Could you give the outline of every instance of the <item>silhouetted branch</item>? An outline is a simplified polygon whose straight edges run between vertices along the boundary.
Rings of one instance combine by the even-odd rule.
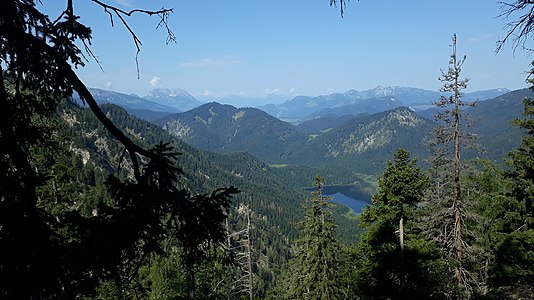
[[[534,50],[524,47],[528,39],[534,32],[534,0],[516,0],[514,3],[502,2],[501,13],[498,17],[505,19],[510,18],[515,13],[524,12],[517,20],[509,22],[505,25],[507,32],[504,38],[497,41],[496,53],[500,51],[509,40],[516,51],[517,47],[521,47],[526,50],[530,51]]]
[[[166,43],[174,42],[176,41],[176,37],[168,25],[168,19],[169,15],[173,12],[173,9],[168,9],[162,8],[158,10],[151,10],[135,9],[127,11],[112,5],[110,5],[98,0],[91,0],[95,3],[102,7],[107,14],[109,15],[112,28],[114,25],[114,15],[118,18],[130,34],[134,42],[136,49],[136,55],[135,59],[138,78],[139,78],[139,67],[138,56],[141,50],[142,42],[126,20],[125,17],[129,17],[135,14],[145,14],[150,16],[155,15],[160,16],[160,21],[156,28],[162,27],[166,29],[167,33]]]
[[[350,1],[351,0],[330,0],[330,6],[332,6],[337,7],[339,2],[339,4],[341,16],[343,19],[346,8],[346,3]]]
[[[68,63],[63,59],[59,55],[55,49],[38,38],[30,34],[24,33],[20,38],[26,38],[31,45],[53,58],[57,65],[58,71],[62,73],[65,79],[79,95],[83,101],[85,101],[95,116],[102,124],[126,149],[130,155],[132,161],[134,172],[136,179],[140,179],[139,163],[136,154],[140,154],[153,160],[154,154],[136,144],[121,131],[105,114],[100,108],[96,101],[83,82],[79,78]]]

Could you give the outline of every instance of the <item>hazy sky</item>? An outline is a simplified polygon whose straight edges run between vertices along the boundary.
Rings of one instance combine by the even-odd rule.
[[[496,55],[494,42],[505,35],[504,25],[507,21],[497,17],[501,10],[501,4],[491,0],[385,0],[381,1],[371,0],[352,1],[347,4],[345,16],[341,18],[338,8],[329,7],[329,0],[247,0],[164,1],[107,0],[124,9],[173,7],[174,11],[169,23],[177,38],[177,44],[165,45],[166,31],[156,28],[158,17],[142,16],[131,18],[130,22],[143,44],[139,57],[140,75],[138,80],[135,64],[135,49],[130,35],[115,18],[115,26],[111,27],[108,15],[91,1],[77,0],[75,9],[82,22],[92,27],[94,36],[92,49],[102,63],[103,71],[92,61],[76,72],[88,86],[144,95],[154,88],[164,87],[185,89],[195,96],[208,95],[215,98],[231,95],[251,97],[274,93],[289,96],[326,94],[345,91],[349,89],[364,90],[379,86],[408,86],[436,90],[440,87],[440,69],[447,69],[452,33],[458,35],[458,53],[467,55],[463,76],[470,78],[470,91],[503,87],[513,89],[528,87],[524,80],[532,57],[520,49],[513,53],[511,45]],[[44,1],[45,10],[54,18],[59,9],[66,1]]]

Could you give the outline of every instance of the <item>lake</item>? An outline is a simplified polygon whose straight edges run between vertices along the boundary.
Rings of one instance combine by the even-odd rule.
[[[348,186],[323,186],[323,193],[326,195],[333,196],[333,202],[337,203],[342,204],[352,209],[355,213],[359,214],[363,208],[365,208],[367,205],[371,205],[371,196],[361,190],[359,186],[352,185]]]

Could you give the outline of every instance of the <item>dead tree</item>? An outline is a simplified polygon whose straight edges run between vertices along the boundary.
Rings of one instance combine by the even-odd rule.
[[[434,138],[429,145],[433,155],[430,160],[432,165],[431,174],[434,181],[430,196],[431,210],[429,221],[427,225],[434,234],[435,239],[453,263],[454,275],[454,281],[462,293],[469,296],[473,289],[473,284],[478,282],[465,267],[466,260],[472,261],[473,257],[466,238],[471,234],[467,231],[466,219],[471,217],[467,200],[466,187],[461,178],[466,175],[466,169],[460,155],[468,148],[472,147],[475,136],[465,130],[469,122],[462,108],[468,106],[475,106],[475,103],[462,102],[463,90],[467,88],[468,79],[460,79],[461,71],[466,55],[459,59],[456,52],[456,35],[452,35],[452,51],[449,62],[449,68],[441,73],[440,81],[444,82],[440,91],[446,94],[435,104],[440,110],[435,118],[439,125],[434,132]]]
[[[233,281],[229,295],[230,299],[243,294],[248,294],[250,300],[253,300],[253,254],[251,233],[251,220],[250,216],[251,212],[249,207],[245,205],[245,210],[247,225],[245,229],[232,233],[228,233],[228,248],[235,253],[237,265],[237,272],[236,277]]]

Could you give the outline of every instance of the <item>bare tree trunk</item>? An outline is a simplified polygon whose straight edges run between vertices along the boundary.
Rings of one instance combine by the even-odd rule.
[[[250,219],[251,209],[247,205],[246,209],[247,227],[242,230],[229,235],[228,242],[231,247],[230,236],[236,236],[238,240],[237,241],[238,246],[234,247],[235,248],[230,247],[231,250],[238,248],[240,251],[235,253],[237,258],[237,265],[239,272],[238,278],[234,281],[228,297],[233,299],[237,295],[244,293],[248,293],[248,298],[252,300],[254,296],[253,283],[252,239],[250,234],[251,228],[251,217]]]
[[[403,289],[406,278],[404,268],[404,220],[402,212],[399,221],[399,236],[400,256],[401,275],[400,290],[402,296]]]
[[[455,225],[454,228],[454,243],[456,263],[455,274],[456,279],[459,286],[463,286],[464,282],[462,274],[463,239],[462,232],[462,210],[460,172],[461,172],[460,159],[460,131],[459,122],[460,118],[459,101],[461,95],[459,89],[459,72],[455,72],[454,85],[454,103],[455,107],[454,112],[454,130],[455,153],[455,172],[454,181],[455,185],[454,210]],[[452,58],[454,66],[457,66],[456,55],[456,40],[454,37],[453,44],[453,53]]]
[[[193,265],[187,262],[186,267],[187,289],[188,297],[189,300],[194,300],[196,299],[195,294],[195,288],[196,290],[195,281],[195,276],[193,268]]]
[[[399,240],[401,255],[401,260],[404,260],[404,219],[402,215],[401,216],[399,222]]]
[[[253,300],[253,283],[252,262],[252,253],[251,249],[252,245],[251,246],[250,227],[251,223],[250,218],[250,207],[247,213],[247,215],[248,224],[247,225],[247,241],[248,261],[248,267],[249,275],[248,273],[249,281],[249,300]]]

